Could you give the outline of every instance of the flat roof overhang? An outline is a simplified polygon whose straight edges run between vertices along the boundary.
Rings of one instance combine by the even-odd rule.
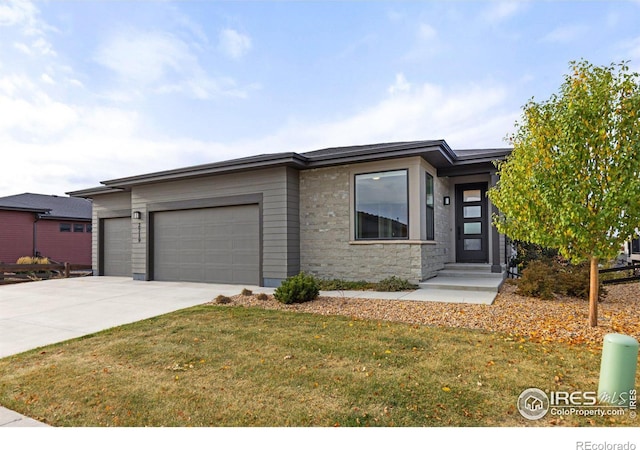
[[[89,198],[99,195],[128,191],[134,186],[257,170],[278,167],[290,167],[301,170],[419,156],[436,168],[439,176],[453,176],[495,172],[494,160],[503,160],[512,149],[463,150],[458,154],[452,150],[444,140],[434,140],[329,148],[299,154],[294,152],[266,154],[194,166],[175,169],[103,181],[103,186],[67,193],[72,196]]]

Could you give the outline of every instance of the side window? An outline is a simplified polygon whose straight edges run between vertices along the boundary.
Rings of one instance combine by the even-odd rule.
[[[60,232],[71,232],[71,224],[67,223],[60,223],[60,224],[59,228]]]
[[[434,181],[433,176],[426,172],[426,197],[425,195],[426,203],[426,240],[435,240],[435,222],[434,199]]]
[[[355,175],[355,239],[408,239],[408,170],[399,170]]]
[[[73,224],[73,231],[76,232],[84,232],[84,224]]]
[[[86,231],[87,233],[91,233],[92,231],[92,224],[86,224]]]

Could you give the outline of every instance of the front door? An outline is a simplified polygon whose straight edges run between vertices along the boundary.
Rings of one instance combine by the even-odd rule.
[[[488,263],[488,224],[487,199],[486,195],[488,183],[456,184],[456,260],[460,263]]]

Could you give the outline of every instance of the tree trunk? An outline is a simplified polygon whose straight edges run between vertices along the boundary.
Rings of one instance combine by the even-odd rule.
[[[598,257],[591,257],[590,266],[590,280],[589,303],[589,324],[592,328],[597,326],[597,309],[599,293],[599,286]]]

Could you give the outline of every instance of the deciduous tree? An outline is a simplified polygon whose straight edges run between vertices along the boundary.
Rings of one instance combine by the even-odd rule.
[[[617,255],[624,241],[636,233],[640,225],[640,95],[639,74],[630,71],[626,63],[597,66],[582,60],[570,63],[570,70],[558,92],[545,101],[537,102],[532,99],[523,107],[523,114],[510,138],[514,150],[508,159],[498,164],[499,183],[489,191],[489,197],[502,213],[493,218],[498,229],[512,238],[558,249],[562,255],[574,262],[590,260],[589,325],[597,326],[598,274],[599,261],[612,259]]]

